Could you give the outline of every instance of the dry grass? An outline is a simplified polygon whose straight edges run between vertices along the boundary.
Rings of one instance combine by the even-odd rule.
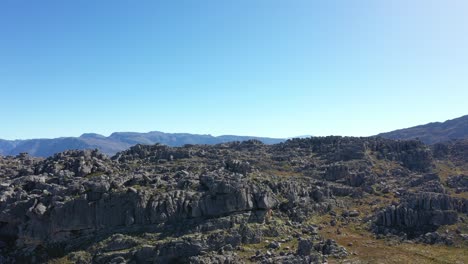
[[[441,179],[441,180],[444,184],[450,176],[459,175],[467,172],[465,171],[459,167],[455,166],[452,162],[448,161],[435,161],[435,167],[436,165],[434,172],[438,174]]]
[[[455,166],[452,162],[448,161],[436,161],[435,163],[435,167],[434,172],[438,174],[440,178],[443,185],[447,187],[446,185],[447,179],[451,176],[465,174],[463,175],[468,175],[468,171],[466,168]],[[455,197],[468,199],[468,194],[467,192],[457,193],[451,188],[446,188],[451,196]]]
[[[50,264],[72,264],[75,262],[72,262],[72,261],[68,259],[69,258],[65,256],[65,257],[49,260],[47,263]]]
[[[334,230],[329,230],[325,229],[324,232],[333,231],[325,235],[330,238],[335,239],[340,245],[344,245],[353,254],[345,261],[364,263],[461,263],[468,263],[468,251],[466,247],[452,247],[441,245],[430,245],[406,243],[397,243],[380,239],[375,239],[371,233],[365,230],[359,230],[352,226],[345,228],[341,228],[342,234],[338,235]],[[333,259],[329,263],[340,263],[342,260]],[[354,245],[348,246],[349,242]]]
[[[369,231],[369,227],[361,221],[352,222],[347,225],[338,225],[334,227],[326,224],[320,232],[323,237],[334,239],[339,244],[346,247],[351,254],[347,259],[330,259],[329,263],[427,263],[449,263],[454,264],[468,263],[468,244],[458,241],[460,246],[431,245],[419,244],[408,242],[399,242],[395,240],[376,239],[374,235]],[[373,209],[365,205],[374,197],[370,196],[363,199],[361,204],[353,206],[349,209],[355,209],[361,212],[361,216],[366,216],[370,214]],[[319,224],[331,221],[331,216],[327,215],[313,217],[310,221]],[[389,197],[380,202],[380,206],[391,203],[394,197]],[[337,209],[337,213],[340,214],[342,210]],[[450,229],[456,229],[453,225]],[[339,227],[340,232],[336,232]],[[352,242],[352,246],[348,245]]]

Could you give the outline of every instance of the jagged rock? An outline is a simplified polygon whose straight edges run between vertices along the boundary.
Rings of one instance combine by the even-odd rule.
[[[437,232],[429,232],[419,237],[418,241],[428,244],[438,244],[453,245],[453,243],[454,243],[452,239],[445,235],[442,235]]]
[[[319,252],[320,252],[324,255],[329,255],[334,257],[341,258],[348,256],[349,254],[345,248],[341,246],[338,245],[335,240],[330,239],[326,239],[328,240],[322,241],[314,245],[314,249]]]
[[[272,243],[271,241],[269,245],[268,243],[268,248],[273,249],[277,249],[281,247],[281,243],[280,243],[276,241],[272,241]]]
[[[456,176],[450,176],[447,180],[447,186],[451,188],[456,188],[458,193],[463,192],[468,192],[468,176],[466,175],[458,175]]]
[[[379,153],[378,157],[401,162],[403,166],[411,170],[422,172],[426,172],[430,170],[432,166],[432,154],[429,148],[419,141],[415,140],[396,141],[390,140],[375,140],[368,143],[368,148]]]
[[[112,159],[121,162],[139,160],[146,160],[152,162],[157,162],[163,160],[170,161],[180,159],[190,158],[192,154],[187,148],[173,148],[163,145],[159,144],[151,145],[152,146],[142,145],[139,144],[132,147],[128,150],[117,153]]]
[[[410,181],[410,186],[413,187],[418,186],[424,183],[431,181],[436,181],[440,182],[440,179],[438,175],[436,174],[425,174],[424,176],[420,177],[417,178]]]
[[[263,235],[261,231],[257,228],[253,228],[245,224],[241,225],[239,232],[242,238],[242,243],[247,244],[252,244],[259,243],[262,241]]]
[[[297,251],[297,255],[303,256],[307,256],[311,255],[313,249],[313,245],[314,246],[312,241],[307,239],[303,239],[299,240]]]
[[[468,160],[468,141],[466,138],[461,140],[454,140],[446,142],[443,142],[432,145],[432,149],[435,157],[438,159],[448,159],[457,164],[465,164]]]
[[[345,178],[345,177],[349,175],[349,170],[347,166],[343,164],[339,163],[334,163],[327,168],[325,174],[325,179],[330,181],[334,181]]]
[[[112,173],[116,167],[112,168],[112,164],[106,155],[101,153],[97,150],[71,150],[60,153],[48,158],[42,162],[37,164],[35,170],[38,174],[45,173],[49,173],[55,175],[59,175],[64,172],[69,172],[76,176],[81,177],[94,173]]]
[[[375,231],[379,233],[387,232],[391,229],[402,231],[411,236],[414,236],[433,231],[442,225],[448,225],[456,223],[458,219],[457,212],[468,213],[468,203],[466,199],[461,199],[453,198],[447,195],[432,193],[419,193],[407,196],[400,205],[396,206],[392,205],[377,214],[375,225]]]
[[[361,214],[358,211],[354,210],[352,211],[344,211],[342,214],[343,217],[357,217]]]
[[[229,159],[225,161],[225,169],[227,170],[235,173],[239,173],[245,175],[253,170],[249,162],[233,159]]]

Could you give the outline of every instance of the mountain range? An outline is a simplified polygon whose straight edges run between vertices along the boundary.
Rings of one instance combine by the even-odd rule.
[[[105,154],[112,155],[137,144],[151,145],[157,143],[175,147],[187,144],[215,144],[236,141],[243,141],[251,139],[256,139],[261,141],[266,144],[273,144],[285,141],[287,139],[260,137],[227,135],[217,136],[182,133],[165,133],[156,131],[146,133],[128,132],[116,132],[107,137],[99,134],[91,133],[87,133],[77,137],[65,137],[49,139],[8,140],[0,140],[0,155],[17,155],[20,153],[26,152],[33,156],[42,157],[46,157],[62,151],[73,149],[98,149]]]
[[[283,142],[287,139],[276,138],[228,135],[217,136],[183,133],[167,133],[156,131],[146,133],[128,132],[116,132],[107,137],[99,134],[91,133],[87,133],[77,137],[65,137],[49,139],[5,140],[0,139],[0,155],[17,155],[20,153],[26,152],[33,156],[42,157],[46,157],[62,151],[73,149],[98,149],[105,154],[112,155],[137,144],[149,145],[158,143],[174,147],[182,146],[186,144],[215,144],[236,141],[242,141],[252,139],[256,139],[261,141],[266,144],[274,144]],[[468,115],[443,122],[436,122],[379,134],[377,136],[390,139],[418,139],[427,144],[431,144],[448,141],[454,139],[468,139]],[[299,136],[298,138],[311,137],[309,136]]]
[[[445,121],[446,122],[434,122],[423,125],[407,128],[379,134],[378,136],[390,139],[418,139],[423,142],[427,144],[433,144],[447,141],[455,139],[468,139],[468,115],[466,115],[461,117]]]

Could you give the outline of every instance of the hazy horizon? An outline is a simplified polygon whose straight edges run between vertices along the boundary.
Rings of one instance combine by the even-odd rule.
[[[98,133],[94,132],[84,132],[78,135],[64,135],[56,137],[47,137],[25,138],[0,138],[4,140],[20,140],[43,139],[61,138],[74,137],[80,137],[86,134],[96,134],[101,136],[108,137],[115,133],[142,133],[142,134],[146,133],[159,132],[171,134],[188,134],[210,136],[216,137],[225,136],[233,136],[256,137],[286,139],[292,138],[311,137],[338,136],[352,136],[361,137],[374,136],[378,134],[386,132],[391,132],[389,131],[382,131],[372,135],[343,135],[335,134],[323,135],[303,134],[293,135],[282,137],[267,136],[261,135],[239,134],[222,134],[200,133],[193,133],[189,131],[174,131],[172,132],[156,130],[151,130],[149,131],[115,131],[105,134]],[[421,124],[417,124],[407,127],[397,128],[391,131],[403,129],[423,125],[430,123],[437,123],[437,122],[441,123],[445,121],[454,119],[460,117],[456,117],[445,120],[437,121],[432,121],[427,123]]]
[[[221,135],[240,135],[281,138],[303,135],[325,136],[329,135],[364,136],[460,117],[467,114],[466,101],[468,97],[468,26],[466,14],[468,3],[459,0],[439,1],[310,1],[252,1],[242,0],[233,2],[205,1],[190,2],[168,1],[141,1],[134,3],[123,1],[85,1],[71,2],[46,0],[41,2],[5,1],[0,2],[0,89],[2,96],[0,140],[79,136],[84,133],[107,135],[117,131],[183,133]]]

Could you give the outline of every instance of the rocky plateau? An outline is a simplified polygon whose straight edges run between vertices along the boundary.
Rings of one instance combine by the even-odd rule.
[[[70,150],[45,158],[34,158],[25,153],[14,156],[0,156],[0,263],[205,263],[468,263],[468,140],[459,140],[428,145],[416,140],[394,140],[377,137],[360,138],[348,137],[314,137],[288,140],[280,144],[267,145],[257,140],[206,145],[188,145],[173,147],[158,144],[133,146],[110,157],[96,150]]]

